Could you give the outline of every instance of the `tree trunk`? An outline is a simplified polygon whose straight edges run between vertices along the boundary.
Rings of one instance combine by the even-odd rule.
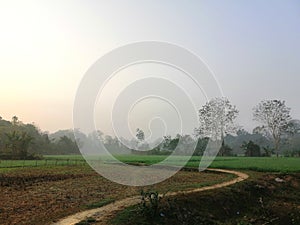
[[[276,156],[278,159],[279,155],[279,140],[275,139],[275,148]]]
[[[221,139],[222,139],[221,152],[221,156],[224,156],[225,151],[224,148],[225,144],[224,139],[224,135],[222,130]]]

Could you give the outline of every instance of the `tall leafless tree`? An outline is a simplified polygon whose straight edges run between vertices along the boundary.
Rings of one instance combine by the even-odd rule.
[[[274,142],[274,149],[278,157],[279,151],[279,147],[282,140],[283,136],[294,133],[294,129],[291,122],[292,119],[290,115],[290,109],[285,105],[285,101],[277,100],[262,100],[258,105],[253,108],[253,114],[254,120],[262,124],[262,125],[256,128],[255,131],[260,133],[269,138],[272,138]]]

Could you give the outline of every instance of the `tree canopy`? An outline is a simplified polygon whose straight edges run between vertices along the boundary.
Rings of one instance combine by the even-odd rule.
[[[262,125],[256,128],[255,132],[261,133],[265,136],[273,139],[274,143],[274,148],[278,156],[279,147],[283,137],[294,133],[295,131],[293,124],[291,123],[292,119],[290,115],[290,109],[285,105],[285,101],[277,100],[262,100],[258,105],[253,108],[253,114],[254,120],[262,124]]]

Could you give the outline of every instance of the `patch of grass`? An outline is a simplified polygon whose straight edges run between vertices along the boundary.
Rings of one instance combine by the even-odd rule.
[[[86,208],[89,209],[99,208],[106,205],[111,203],[115,201],[114,199],[108,198],[106,199],[104,199],[98,202],[92,203],[87,205]]]
[[[125,224],[131,219],[133,215],[136,215],[140,213],[140,210],[138,205],[134,205],[127,208],[118,213],[117,216],[116,216],[110,221],[108,222],[112,225],[116,225]],[[137,216],[139,217],[135,217],[135,219],[134,223],[140,225],[149,225],[149,221],[147,221],[147,218],[142,216]]]
[[[80,160],[84,160],[83,156],[81,155],[44,155],[44,158],[47,159],[65,159]]]
[[[96,219],[95,219],[91,217],[88,218],[77,223],[74,225],[88,225],[92,224],[96,222]]]

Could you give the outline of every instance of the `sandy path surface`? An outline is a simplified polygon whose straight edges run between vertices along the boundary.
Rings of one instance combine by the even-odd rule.
[[[75,214],[62,219],[52,225],[73,225],[89,217],[91,217],[97,220],[97,225],[106,225],[109,220],[118,212],[130,206],[140,203],[142,197],[138,196],[132,196],[134,197],[129,197],[115,202],[104,206],[100,208],[93,209],[81,212]],[[217,184],[194,189],[190,190],[171,192],[168,193],[164,196],[172,196],[180,194],[185,194],[204,191],[209,190],[215,189],[227,186],[243,181],[249,177],[247,174],[241,172],[229,170],[219,169],[207,169],[210,171],[214,171],[218,172],[229,173],[237,176],[237,177],[229,181],[224,182]]]

